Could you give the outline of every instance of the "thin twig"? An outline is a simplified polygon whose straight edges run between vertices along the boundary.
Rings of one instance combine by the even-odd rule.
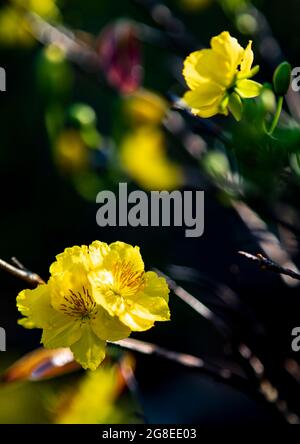
[[[100,68],[100,62],[99,57],[96,51],[88,46],[81,40],[77,38],[71,30],[65,27],[59,27],[49,23],[37,14],[27,11],[26,16],[31,26],[31,31],[34,37],[41,43],[45,45],[54,44],[63,49],[67,58],[74,63],[85,69],[89,72],[99,72]]]
[[[266,270],[273,271],[273,272],[285,275],[297,280],[300,280],[300,274],[288,268],[285,268],[276,263],[260,254],[261,253],[254,255],[243,251],[239,251],[238,254],[242,255],[248,259],[253,261],[257,263],[262,270]]]
[[[228,380],[236,379],[236,381],[247,381],[244,377],[226,368],[219,368],[218,366],[207,363],[199,357],[188,354],[172,351],[159,346],[155,344],[142,341],[130,338],[114,342],[108,342],[112,345],[117,345],[125,349],[148,355],[160,357],[184,366],[200,370],[218,379],[225,380],[228,382]]]
[[[214,327],[226,337],[230,334],[229,330],[225,322],[220,318],[211,310],[204,304],[190,293],[178,284],[163,272],[155,268],[152,268],[155,272],[166,279],[169,287],[173,292],[176,296],[189,306],[197,313],[210,322],[211,322]]]
[[[11,262],[15,265],[20,269],[24,270],[29,271],[25,269],[27,268],[17,259],[17,258],[13,256],[11,259]]]
[[[244,364],[242,367],[247,376],[247,386],[242,388],[245,390],[251,387],[256,393],[251,392],[250,397],[254,395],[259,399],[261,395],[265,402],[272,405],[279,414],[289,423],[300,423],[300,419],[295,413],[290,411],[287,402],[279,396],[279,392],[265,376],[265,369],[263,364],[261,361],[251,350],[245,343],[241,343],[236,350],[237,355],[243,360]],[[221,320],[203,304],[199,301],[195,297],[179,286],[170,278],[158,270],[155,271],[165,277],[169,286],[176,295],[198,313],[214,323],[215,326],[223,325],[227,328],[226,324]],[[231,385],[236,384],[234,379],[230,374],[230,381]],[[215,369],[213,369],[213,373],[215,373]]]
[[[273,404],[278,413],[283,416],[286,422],[290,424],[300,424],[300,417],[295,412],[291,411],[288,404],[281,394],[279,389],[274,386],[274,385],[267,376],[265,372],[265,367],[261,361],[257,356],[253,354],[249,347],[242,343],[238,348],[239,353],[241,358],[244,359],[245,364],[252,369],[257,381],[258,385],[258,389],[261,394],[267,402]]]
[[[20,269],[1,259],[0,260],[0,269],[1,269],[11,274],[17,278],[23,280],[32,285],[37,285],[45,283],[43,279],[37,274],[28,270]]]
[[[133,366],[130,361],[131,361],[130,356],[129,358],[127,353],[124,358],[120,360],[119,365],[119,369],[129,391],[131,395],[136,402],[138,406],[140,411],[136,412],[137,417],[141,418],[144,422],[144,423],[148,424],[149,422],[144,412],[143,407],[144,404],[137,379],[136,379]]]
[[[181,365],[197,370],[217,381],[226,384],[235,389],[237,389],[259,403],[268,404],[269,407],[271,401],[261,387],[258,387],[255,382],[227,368],[219,368],[218,366],[210,364],[204,362],[204,360],[198,357],[168,350],[154,344],[130,338],[110,343],[112,345],[116,345],[129,350],[148,355],[158,356]],[[281,404],[272,404],[276,412],[284,417],[285,420],[289,422],[293,422],[292,419],[295,418],[295,423],[298,418],[296,415],[290,414],[292,418],[288,418],[281,410]]]
[[[268,256],[274,263],[279,265],[283,269],[292,269],[297,273],[298,271],[296,266],[288,253],[273,232],[271,232],[266,222],[252,209],[245,203],[241,201],[236,201],[231,203],[241,219],[250,232],[252,236],[258,244],[262,252]],[[281,278],[288,286],[295,286],[297,283],[294,278],[286,274],[280,274]]]

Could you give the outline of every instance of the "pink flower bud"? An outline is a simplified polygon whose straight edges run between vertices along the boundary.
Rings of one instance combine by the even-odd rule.
[[[137,27],[128,21],[118,21],[118,22],[107,26],[100,35],[97,48],[100,59],[100,63],[104,74],[109,84],[123,94],[131,93],[138,89],[141,84],[143,71],[141,64],[141,48],[137,36]]]

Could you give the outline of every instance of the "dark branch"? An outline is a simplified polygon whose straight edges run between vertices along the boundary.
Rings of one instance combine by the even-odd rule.
[[[267,270],[272,271],[279,274],[285,275],[297,280],[300,280],[300,274],[288,268],[285,268],[276,263],[260,254],[253,255],[249,253],[242,251],[240,251],[237,253],[243,256],[252,261],[256,262],[262,270]]]
[[[247,379],[227,368],[219,367],[215,365],[205,362],[202,358],[187,354],[173,351],[163,348],[155,344],[142,341],[130,338],[114,342],[108,342],[112,345],[117,345],[125,349],[148,355],[160,357],[184,366],[200,370],[204,373],[224,382],[229,383],[237,387],[242,384],[248,385]]]
[[[1,259],[0,260],[0,269],[1,269],[11,274],[17,278],[23,280],[32,285],[37,285],[45,283],[43,279],[37,274],[30,271],[26,269],[21,268],[17,268],[17,267]]]

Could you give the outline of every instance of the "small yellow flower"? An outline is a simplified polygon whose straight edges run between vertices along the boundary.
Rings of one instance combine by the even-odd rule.
[[[87,169],[88,165],[88,150],[82,139],[80,134],[78,130],[72,129],[64,129],[59,135],[56,141],[55,150],[55,160],[58,166],[63,172],[68,173],[78,173]]]
[[[261,90],[261,84],[248,79],[255,75],[258,71],[258,67],[252,67],[254,57],[252,49],[252,43],[250,40],[246,49],[241,47],[236,39],[230,36],[229,32],[222,32],[221,34],[212,38],[211,43],[211,48],[197,51],[190,54],[186,59],[184,63],[183,75],[190,90],[184,96],[184,100],[191,109],[193,113],[201,117],[208,118],[220,113],[228,116],[228,109],[232,111],[233,103],[247,98],[252,98],[258,96]]]
[[[26,328],[42,328],[43,332],[41,341],[46,348],[70,347],[76,360],[85,368],[96,369],[105,356],[106,341],[115,341],[128,337],[132,330],[145,330],[153,326],[155,320],[169,320],[168,301],[168,287],[164,280],[153,273],[141,273],[143,262],[137,248],[120,242],[109,245],[95,240],[90,246],[77,246],[67,249],[56,257],[56,261],[50,267],[50,277],[47,283],[40,285],[35,290],[24,290],[17,296],[17,305],[19,310],[25,317],[18,322]],[[130,322],[125,315],[128,311],[127,302],[131,304],[135,321]],[[122,291],[130,287],[132,299],[127,298],[127,293]],[[124,296],[123,311],[121,309],[121,296]],[[140,268],[140,273],[136,275],[137,262]],[[133,289],[139,290],[133,295]]]
[[[167,155],[165,138],[163,133],[158,127],[154,126],[144,125],[125,136],[121,147],[120,158],[123,168],[136,183],[146,190],[172,190],[182,185],[184,181],[183,172],[179,165],[169,159]]]

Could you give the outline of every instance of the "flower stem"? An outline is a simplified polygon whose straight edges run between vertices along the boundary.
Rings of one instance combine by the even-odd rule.
[[[277,106],[276,110],[270,130],[267,131],[267,133],[270,137],[272,135],[278,124],[279,119],[281,114],[283,103],[284,97],[282,96],[280,96],[277,103]]]

